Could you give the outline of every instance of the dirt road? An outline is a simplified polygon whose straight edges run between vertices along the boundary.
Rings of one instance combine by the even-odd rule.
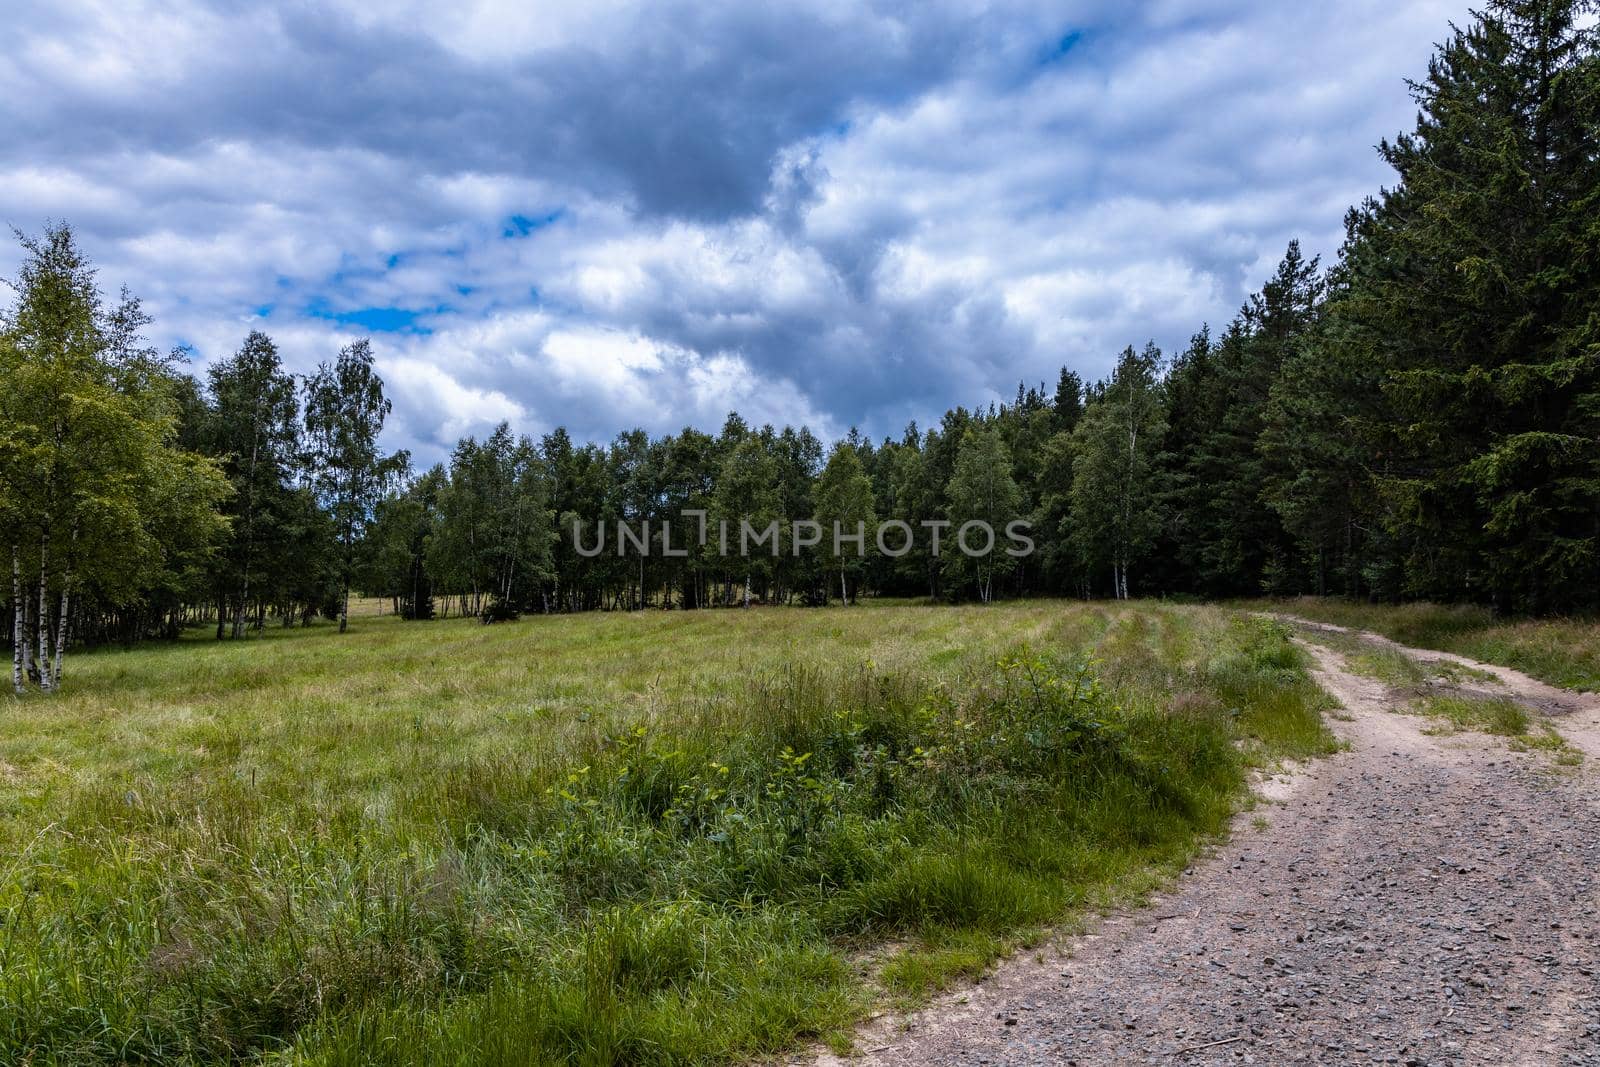
[[[1504,739],[1475,733],[1429,734],[1430,720],[1397,712],[1398,696],[1376,681],[1349,672],[1340,653],[1309,643],[1320,681],[1348,710],[1331,724],[1351,747],[1264,788],[1273,799],[1241,817],[1231,839],[1181,878],[1170,894],[1140,911],[1107,919],[1091,932],[1005,964],[978,986],[952,993],[911,1019],[882,1019],[861,1036],[858,1063],[879,1064],[1600,1064],[1600,750],[1600,700],[1556,690],[1501,668],[1449,658],[1498,680],[1471,683],[1560,716],[1552,720],[1589,757],[1580,768],[1557,767],[1547,752],[1513,752]],[[1423,661],[1443,654],[1406,650]]]

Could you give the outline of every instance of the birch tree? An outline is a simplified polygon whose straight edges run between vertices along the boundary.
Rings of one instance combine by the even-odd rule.
[[[316,373],[305,382],[304,417],[312,482],[321,503],[334,520],[339,546],[339,633],[347,631],[350,587],[363,534],[385,489],[406,470],[410,458],[404,451],[385,456],[377,442],[392,405],[384,395],[382,378],[375,372],[370,342],[363,338],[341,349],[334,362],[320,364]]]
[[[1074,540],[1086,564],[1111,567],[1113,595],[1120,600],[1131,597],[1131,568],[1148,552],[1161,522],[1155,463],[1165,425],[1158,375],[1162,354],[1152,343],[1139,353],[1129,346],[1121,356],[1110,380],[1087,408],[1076,429],[1071,507]]]
[[[473,611],[485,612],[485,602],[515,611],[529,605],[539,584],[554,575],[552,548],[555,537],[548,482],[541,457],[529,437],[514,438],[507,424],[502,422],[482,443],[471,437],[460,440],[437,492],[436,512],[425,553],[429,570],[473,598]]]
[[[234,490],[229,510],[232,520],[232,532],[219,599],[232,599],[232,637],[241,637],[246,613],[263,592],[258,577],[264,551],[283,543],[297,442],[298,407],[292,378],[282,370],[275,345],[264,333],[252,330],[237,353],[209,369],[209,389],[212,401],[210,449],[222,461]],[[222,636],[225,616],[219,603],[217,635]]]
[[[741,539],[747,528],[758,533],[783,525],[780,521],[776,463],[761,436],[751,434],[738,442],[722,461],[712,502],[712,530],[709,538],[721,559],[721,565],[743,580],[743,606],[750,607],[753,579],[771,574],[774,550],[781,551],[783,543],[780,530],[776,547],[768,540],[757,546],[748,543],[755,535]]]
[[[1013,477],[1010,455],[996,428],[978,424],[965,430],[947,493],[950,524],[948,543],[943,549],[947,573],[975,584],[980,600],[986,603],[994,598],[993,578],[1010,572],[1017,559],[1004,553],[1005,528],[1020,515],[1022,497]],[[975,555],[968,555],[961,545],[961,532],[971,524],[976,524],[967,543]]]
[[[841,603],[850,603],[849,574],[858,574],[863,569],[865,552],[872,551],[877,523],[871,482],[864,470],[858,449],[849,441],[841,441],[835,445],[818,480],[815,492],[816,520],[822,528],[821,549],[839,575]],[[864,539],[859,544],[853,539],[859,535]]]

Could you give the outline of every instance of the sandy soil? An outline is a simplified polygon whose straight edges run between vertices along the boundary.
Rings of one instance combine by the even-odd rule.
[[[986,981],[946,995],[913,1017],[877,1019],[857,1039],[862,1053],[847,1062],[823,1055],[817,1063],[920,1064],[1600,1064],[1600,699],[1557,690],[1518,673],[1438,653],[1404,650],[1419,659],[1443,658],[1495,678],[1466,684],[1517,699],[1546,715],[1589,757],[1580,768],[1556,767],[1548,753],[1511,751],[1503,739],[1472,733],[1431,736],[1429,720],[1395,711],[1402,696],[1345,669],[1341,654],[1309,644],[1319,681],[1348,709],[1331,722],[1350,749],[1263,784],[1263,804],[1241,816],[1230,838],[1145,909],[1107,918],[1090,931],[1002,964]]]
[[[1381,635],[1279,614],[1274,616],[1304,629],[1350,635],[1375,645],[1392,649],[1422,663],[1451,664],[1490,678],[1476,680],[1469,675],[1453,677],[1447,687],[1451,689],[1486,696],[1508,696],[1549,718],[1568,742],[1584,751],[1589,758],[1600,759],[1600,693],[1580,693],[1555,687],[1511,668],[1481,662],[1447,652],[1409,648]]]

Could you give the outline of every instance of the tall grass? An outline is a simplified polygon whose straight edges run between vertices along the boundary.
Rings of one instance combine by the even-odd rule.
[[[981,610],[899,608],[537,620],[494,627],[371,620],[343,639],[324,633],[286,635],[241,646],[196,645],[93,656],[59,700],[11,702],[1,763],[5,860],[0,865],[0,1062],[672,1063],[735,1059],[846,1032],[874,994],[853,965],[853,952],[890,939],[911,941],[884,979],[900,989],[924,989],[980,966],[1018,933],[1150,885],[1226,824],[1251,764],[1328,749],[1319,702],[1284,628],[1204,609],[1037,604]]]

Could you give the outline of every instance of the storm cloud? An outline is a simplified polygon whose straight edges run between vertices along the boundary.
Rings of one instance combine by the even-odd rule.
[[[229,353],[252,327],[272,333],[292,369],[305,372],[351,337],[370,334],[397,407],[390,438],[425,461],[501,419],[534,434],[564,423],[578,436],[604,440],[623,428],[716,427],[733,407],[755,422],[805,422],[826,435],[856,424],[878,435],[1051,378],[1063,363],[1092,378],[1129,342],[1180,346],[1202,322],[1223,323],[1295,238],[1324,256],[1337,250],[1343,212],[1389,177],[1371,147],[1411,121],[1406,85],[1465,5],[1359,1],[1314,7],[1266,2],[802,4],[698,3],[471,4],[255,5],[215,3],[11,4],[9,44],[0,60],[0,218],[33,232],[49,217],[72,221],[108,286],[126,285],[146,299],[157,344],[190,346],[198,364]]]

